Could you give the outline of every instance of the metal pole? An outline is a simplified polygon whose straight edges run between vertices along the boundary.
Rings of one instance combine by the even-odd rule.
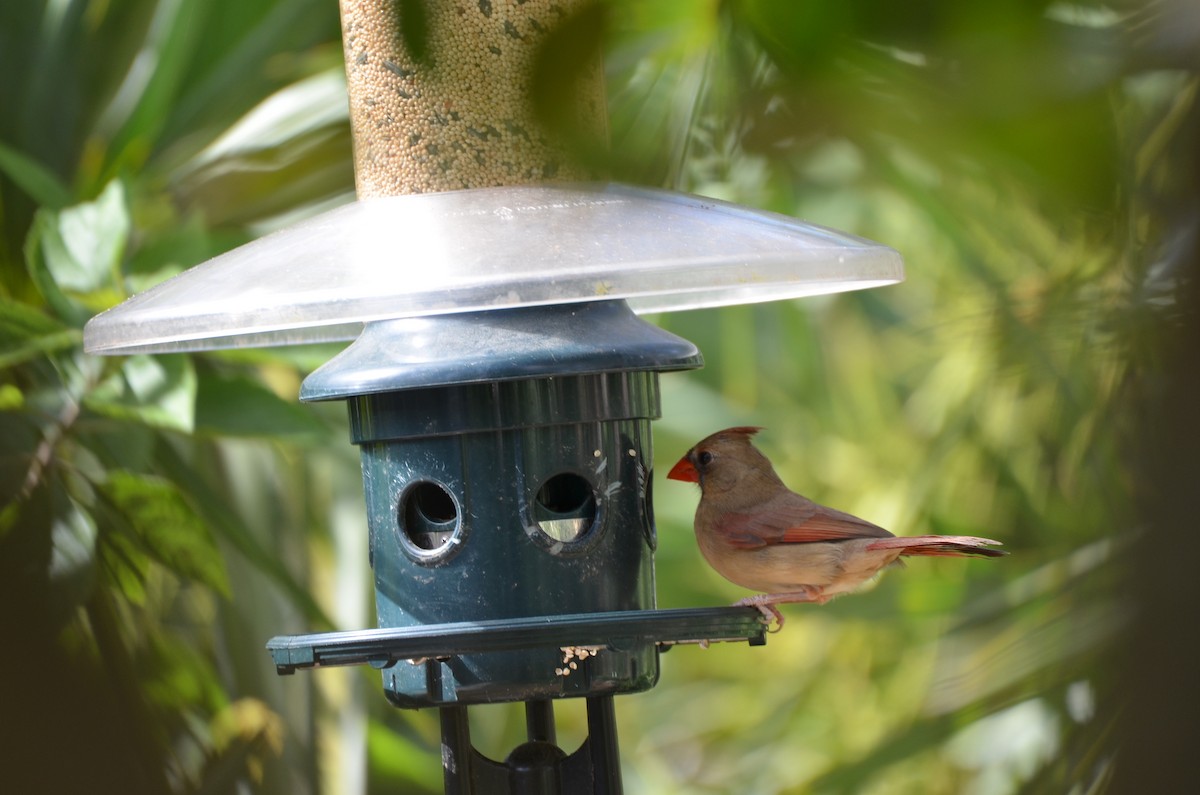
[[[467,707],[463,706],[448,706],[439,709],[441,726],[441,750],[444,775],[444,792],[448,795],[472,795],[474,789],[471,770],[473,751],[471,743]]]
[[[623,790],[619,760],[619,755],[614,702],[614,697],[610,694],[587,698],[588,743],[593,779],[593,795],[622,795]]]
[[[555,744],[556,740],[553,705],[550,700],[537,700],[525,702],[527,736],[528,741],[542,741]]]

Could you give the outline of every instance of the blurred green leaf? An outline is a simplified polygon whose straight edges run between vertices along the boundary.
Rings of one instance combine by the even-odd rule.
[[[427,0],[396,0],[396,9],[400,22],[399,28],[406,51],[417,64],[423,65],[428,63],[429,50],[429,31],[428,10],[426,6]]]
[[[64,322],[81,328],[91,314],[69,298],[57,284],[51,271],[50,260],[68,260],[69,256],[62,241],[55,213],[42,209],[35,217],[25,242],[24,252],[29,275],[51,310]]]
[[[50,171],[31,157],[0,142],[0,172],[5,174],[37,203],[51,209],[60,209],[71,202],[71,191]]]
[[[106,482],[99,487],[111,506],[124,517],[140,549],[175,574],[201,583],[226,596],[231,592],[222,557],[208,526],[176,486],[164,479],[120,471],[109,472]]]
[[[211,724],[213,752],[200,775],[200,785],[196,790],[197,795],[223,793],[236,786],[248,775],[253,781],[262,778],[261,761],[264,756],[278,753],[282,745],[284,731],[280,717],[259,699],[245,698],[233,702],[217,713]]]
[[[338,7],[323,0],[290,0],[249,4],[239,0],[191,0],[211,7],[205,18],[207,26],[206,45],[193,51],[191,68],[177,101],[165,109],[169,115],[161,137],[183,152],[192,152],[197,145],[203,146],[234,125],[238,118],[279,88],[308,75],[329,68],[343,68]],[[352,171],[347,156],[346,171]],[[222,46],[211,46],[215,40]]]
[[[142,664],[145,674],[142,683],[148,697],[157,707],[184,712],[193,709],[197,705],[205,705],[215,710],[225,706],[227,699],[218,674],[198,645],[207,645],[207,639],[193,634],[174,634],[160,633],[148,639],[148,660]]]
[[[180,200],[187,207],[202,210],[210,224],[242,223],[293,210],[296,206],[350,192],[353,187],[353,173],[348,162],[351,152],[344,70],[340,64],[281,88],[239,118],[227,131],[177,169],[174,176]]]
[[[183,174],[220,161],[231,161],[263,151],[277,151],[292,142],[331,127],[348,126],[348,114],[344,68],[338,65],[283,87],[267,97],[234,123],[222,134],[181,168]],[[277,161],[281,158],[276,153],[273,158]],[[222,167],[231,168],[229,162]]]
[[[744,0],[733,4],[737,16],[748,23],[766,52],[794,79],[808,80],[835,65],[835,58],[851,45],[861,7],[853,3],[822,2],[780,3],[769,0]]]
[[[10,367],[48,353],[73,347],[81,343],[82,338],[79,330],[64,327],[60,322],[25,303],[0,298],[0,368]]]
[[[368,727],[368,739],[367,752],[375,778],[371,791],[380,793],[401,791],[417,793],[437,793],[442,791],[442,776],[440,771],[427,764],[430,749],[396,732],[394,728],[373,720]]]
[[[12,384],[0,384],[0,412],[9,412],[18,410],[24,406],[24,395],[19,388]]]
[[[82,325],[93,313],[83,305],[88,295],[113,284],[130,230],[130,223],[123,184],[113,180],[95,200],[56,211],[44,209],[38,213],[26,242],[26,256],[29,272],[47,302],[64,321],[77,326]]]
[[[137,355],[122,360],[120,369],[86,396],[85,403],[89,409],[105,416],[143,423],[151,427],[190,433],[194,427],[198,386],[196,374],[190,359],[184,355],[155,356]]]
[[[581,111],[581,102],[587,99],[586,89],[595,77],[596,66],[600,61],[602,43],[608,26],[609,9],[605,3],[592,1],[574,3],[536,53],[535,63],[531,74],[530,97],[535,118],[559,138],[570,142],[577,156],[594,167],[605,158],[606,142],[599,131],[592,128],[590,115]]]
[[[111,281],[121,260],[131,227],[124,186],[120,181],[114,180],[108,184],[95,200],[63,209],[58,214],[58,232],[64,251],[48,250],[47,268],[61,289],[83,293],[95,290]]]
[[[278,585],[307,620],[317,627],[313,630],[332,627],[333,624],[305,585],[295,578],[281,559],[259,541],[256,535],[227,504],[227,495],[215,492],[200,473],[169,448],[163,448],[160,452],[160,468],[180,490],[186,494],[190,503],[196,507],[200,516],[204,517],[212,531],[232,545],[259,573]]]
[[[311,411],[292,401],[284,400],[258,382],[243,376],[214,374],[200,380],[196,397],[196,431],[204,433],[228,436],[299,437],[324,435],[324,427]]]
[[[23,620],[38,622],[47,632],[54,633],[70,620],[91,595],[96,582],[96,554],[97,526],[90,513],[73,498],[56,478],[50,477],[42,480],[28,493],[4,506],[0,516],[0,592],[6,604],[0,613],[10,620],[9,626],[18,626]]]
[[[212,11],[214,4],[181,0],[177,2],[160,2],[155,5],[155,14],[137,58],[153,64],[153,70],[143,74],[143,80],[140,90],[108,146],[106,168],[99,173],[106,180],[123,171],[141,169],[153,149],[157,137],[170,117],[170,108],[177,99],[189,62],[200,43],[207,15]]]
[[[89,513],[74,500],[64,494],[59,497],[51,527],[52,554],[49,567],[50,584],[61,592],[70,592],[72,609],[83,602],[91,591],[97,533],[96,523]]]
[[[106,533],[100,552],[109,586],[129,604],[145,607],[146,599],[146,582],[151,566],[151,558],[133,531],[128,529],[127,517],[121,517],[114,522],[120,530]]]

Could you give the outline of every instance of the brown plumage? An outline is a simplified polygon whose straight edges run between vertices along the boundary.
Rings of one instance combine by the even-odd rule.
[[[815,602],[821,604],[836,596],[856,590],[903,556],[997,557],[1007,553],[987,547],[1001,542],[978,537],[933,535],[899,538],[882,528],[851,515],[814,502],[788,489],[776,474],[769,460],[750,443],[758,427],[735,427],[714,433],[694,446],[670,471],[667,478],[698,483],[702,491],[693,526],[702,554],[718,573],[737,585],[763,593],[740,600],[737,605],[754,605],[782,628],[785,619],[774,605],[793,602]]]

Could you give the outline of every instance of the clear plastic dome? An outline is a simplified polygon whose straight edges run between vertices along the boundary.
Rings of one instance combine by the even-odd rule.
[[[408,195],[366,200],[343,206],[215,257],[91,319],[85,330],[85,348],[93,353],[165,352],[354,339],[368,321],[503,308],[624,298],[638,314],[791,298],[892,284],[904,279],[903,264],[897,251],[874,242],[779,215],[691,195],[611,184],[518,186]]]

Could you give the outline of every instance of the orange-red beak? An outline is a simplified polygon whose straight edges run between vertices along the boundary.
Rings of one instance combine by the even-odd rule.
[[[687,456],[683,456],[672,468],[667,475],[667,478],[686,482],[699,483],[699,474],[695,467]]]

